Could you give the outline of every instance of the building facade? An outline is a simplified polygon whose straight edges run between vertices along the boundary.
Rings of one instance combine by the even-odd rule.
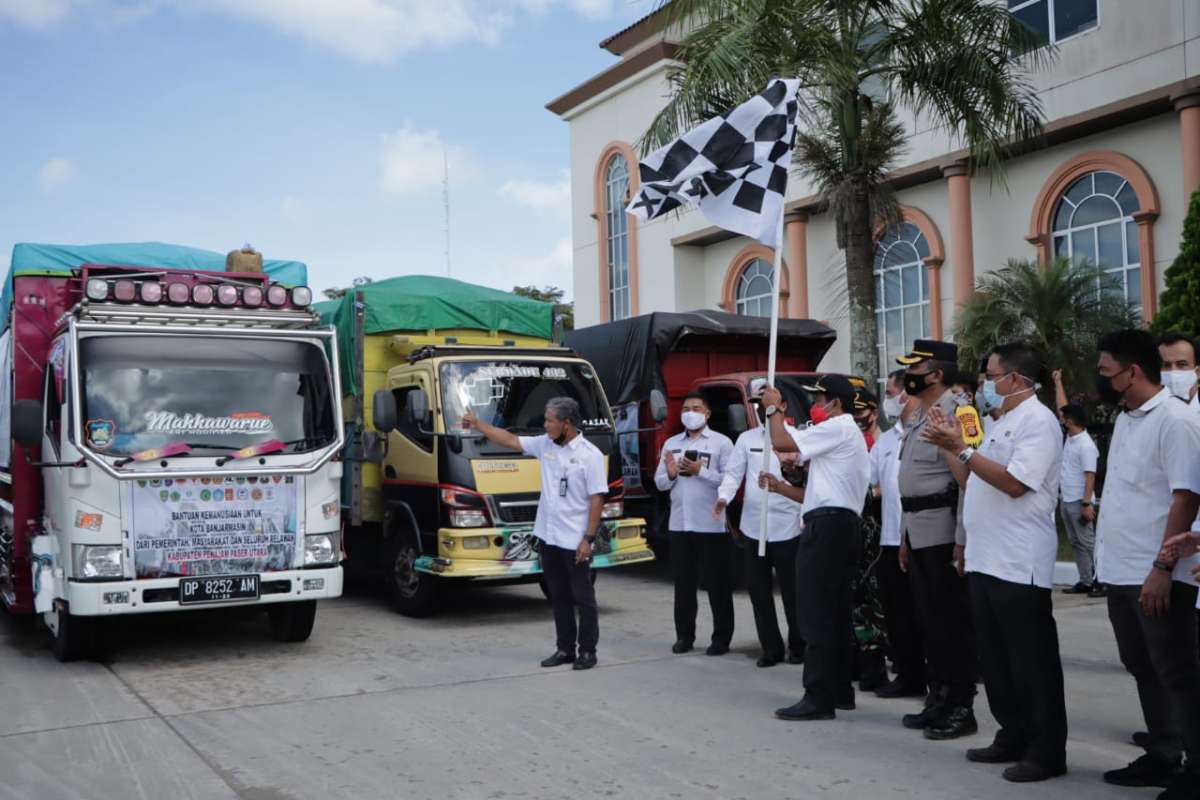
[[[909,147],[891,177],[903,214],[903,225],[879,233],[876,262],[882,371],[919,335],[952,338],[957,307],[971,294],[978,276],[1013,259],[1086,258],[1109,271],[1147,320],[1154,314],[1165,271],[1176,255],[1189,196],[1200,184],[1200,4],[1193,0],[1007,0],[1012,12],[1041,30],[1059,47],[1057,61],[1032,76],[1046,114],[1044,147],[1007,162],[1003,183],[968,171],[965,150],[943,132],[909,118]],[[577,327],[648,312],[720,308],[733,313],[768,314],[774,252],[750,240],[712,227],[693,209],[642,224],[623,212],[627,197],[638,188],[636,143],[669,96],[668,76],[680,36],[657,11],[601,43],[618,59],[613,66],[549,103],[547,108],[568,123],[570,132],[574,295]],[[794,172],[789,183],[780,291],[782,315],[823,320],[839,331],[838,343],[822,363],[829,370],[849,369],[848,326],[843,254],[837,247],[832,217],[822,211],[813,187]]]

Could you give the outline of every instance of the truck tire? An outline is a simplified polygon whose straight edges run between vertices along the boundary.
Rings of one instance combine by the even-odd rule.
[[[541,575],[538,580],[538,584],[546,600],[549,601],[550,597],[548,587],[544,575]],[[593,569],[591,572],[591,582],[594,587],[600,570]]]
[[[56,628],[50,628],[53,642],[53,651],[57,660],[64,663],[91,658],[95,650],[95,630],[96,622],[94,618],[71,615],[66,601],[55,601]]]
[[[310,636],[314,626],[317,606],[316,600],[272,604],[267,611],[272,636],[281,642],[294,643],[306,641]]]
[[[419,553],[413,537],[401,534],[392,536],[385,550],[385,578],[394,606],[399,613],[412,617],[428,617],[440,610],[442,589],[441,580],[435,576],[417,571],[415,565]]]

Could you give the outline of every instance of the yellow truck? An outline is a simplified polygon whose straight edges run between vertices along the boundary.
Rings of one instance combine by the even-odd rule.
[[[553,343],[553,305],[436,276],[404,276],[354,288],[338,300],[318,306],[324,318],[338,328],[347,444],[342,495],[346,565],[381,571],[398,611],[411,616],[428,616],[440,609],[446,588],[454,582],[539,582],[541,571],[532,530],[541,489],[537,460],[499,447],[460,426],[461,415],[470,407],[481,419],[523,435],[541,434],[544,405],[552,397],[568,395],[581,403],[584,435],[606,455],[610,484],[592,566],[602,568],[652,560],[642,519],[625,517],[620,459],[612,413],[592,366],[569,349]]]

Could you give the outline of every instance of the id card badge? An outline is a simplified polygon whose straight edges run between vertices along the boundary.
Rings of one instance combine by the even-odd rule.
[[[558,493],[559,497],[566,497],[568,488],[568,480],[566,476],[562,476],[564,477],[560,478],[559,485]]]

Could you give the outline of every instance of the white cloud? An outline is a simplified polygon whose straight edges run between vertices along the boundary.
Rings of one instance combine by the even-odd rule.
[[[48,27],[64,19],[70,8],[71,0],[0,0],[0,21],[8,20],[24,27],[38,29]]]
[[[74,179],[79,171],[72,161],[62,157],[53,157],[44,163],[38,170],[37,177],[38,183],[43,193],[48,194]]]
[[[412,196],[441,188],[446,173],[444,162],[448,162],[449,174],[452,186],[467,183],[475,179],[479,172],[475,159],[465,147],[444,143],[436,130],[421,131],[406,125],[396,132],[384,134],[381,138],[381,189],[387,193]]]
[[[284,222],[294,224],[304,222],[310,219],[311,215],[309,206],[305,201],[291,194],[285,194],[281,199],[279,209],[279,216]]]
[[[569,173],[564,170],[559,180],[551,183],[531,180],[510,180],[503,183],[498,190],[499,196],[532,210],[549,213],[563,217],[569,216],[570,206],[570,194]]]
[[[556,241],[551,250],[530,256],[520,256],[506,255],[500,259],[499,264],[503,277],[499,283],[494,276],[490,279],[480,276],[467,279],[490,284],[507,291],[515,285],[556,286],[565,290],[567,301],[573,296],[573,252],[571,238],[565,237]]]

